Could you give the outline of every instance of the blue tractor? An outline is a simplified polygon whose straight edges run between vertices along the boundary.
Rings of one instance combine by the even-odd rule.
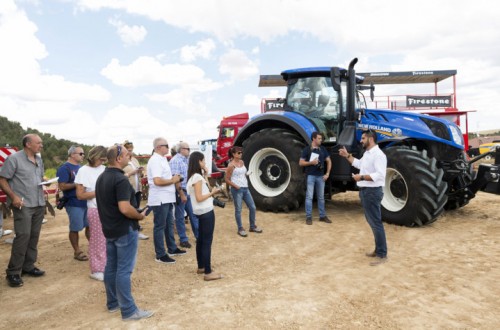
[[[469,160],[464,150],[463,136],[458,126],[446,120],[422,114],[390,110],[366,109],[362,90],[368,90],[373,98],[374,86],[362,85],[364,77],[356,74],[354,69],[357,59],[353,59],[347,70],[337,67],[324,67],[297,69],[284,71],[280,76],[262,76],[260,86],[287,85],[286,98],[282,100],[283,110],[264,113],[253,117],[240,131],[233,144],[245,147],[243,158],[248,168],[250,188],[257,207],[265,211],[289,211],[300,207],[305,198],[305,181],[303,170],[299,165],[301,150],[311,142],[310,136],[314,130],[324,134],[324,145],[329,151],[333,166],[325,188],[327,197],[342,192],[358,190],[351,174],[356,172],[345,159],[339,156],[338,151],[343,145],[356,157],[362,157],[362,149],[359,144],[363,129],[376,130],[380,148],[387,154],[388,164],[382,211],[383,221],[404,226],[421,226],[434,222],[444,210],[456,209],[467,204],[480,189],[496,194],[500,194],[498,155],[494,165],[480,165],[477,172],[473,171],[473,163],[486,155]],[[500,150],[489,154],[500,155]]]

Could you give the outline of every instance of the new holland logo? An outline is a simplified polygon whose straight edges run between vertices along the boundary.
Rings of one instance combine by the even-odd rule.
[[[402,130],[399,128],[395,128],[392,130],[392,134],[395,136],[402,136]]]

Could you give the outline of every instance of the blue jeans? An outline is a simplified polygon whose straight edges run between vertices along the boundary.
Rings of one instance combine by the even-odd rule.
[[[251,229],[256,228],[255,220],[256,216],[256,207],[252,197],[248,188],[246,187],[240,187],[240,189],[236,189],[231,186],[231,193],[233,197],[234,204],[235,210],[235,216],[237,225],[239,229],[243,228],[242,223],[241,217],[242,207],[242,201],[245,201],[245,203],[249,209],[249,220]]]
[[[385,232],[381,217],[381,202],[383,198],[383,191],[382,187],[367,187],[365,188],[360,188],[359,194],[363,208],[365,213],[365,217],[372,230],[375,241],[375,252],[378,257],[387,257],[387,246]]]
[[[152,206],[154,217],[154,243],[156,258],[161,258],[167,254],[165,250],[164,240],[166,240],[168,252],[172,253],[177,250],[177,246],[175,242],[174,234],[173,203],[167,203],[156,206]]]
[[[209,274],[212,272],[211,267],[211,249],[215,224],[215,214],[213,210],[199,216],[200,232],[200,236],[196,243],[196,252],[198,267],[200,269],[205,268],[205,274]]]
[[[106,292],[108,310],[114,309],[120,306],[122,318],[130,317],[137,309],[131,293],[131,277],[136,261],[138,246],[138,232],[130,229],[129,233],[118,238],[106,238],[107,260],[104,275],[104,281]]]
[[[324,194],[325,181],[324,181],[322,176],[307,175],[307,186],[305,204],[306,218],[312,218],[312,213],[314,190],[316,194],[320,218],[326,217]]]
[[[179,196],[178,201],[175,207],[175,217],[177,232],[179,236],[180,242],[188,242],[188,238],[186,234],[186,230],[184,220],[184,212],[185,210],[190,220],[192,230],[194,235],[196,239],[198,239],[198,235],[199,221],[197,217],[193,212],[190,196],[187,196],[187,200],[186,203],[182,203]]]

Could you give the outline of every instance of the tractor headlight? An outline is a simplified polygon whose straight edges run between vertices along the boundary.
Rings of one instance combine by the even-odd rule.
[[[452,136],[453,141],[457,144],[464,145],[463,138],[462,134],[461,133],[457,127],[453,125],[449,125],[449,126]]]

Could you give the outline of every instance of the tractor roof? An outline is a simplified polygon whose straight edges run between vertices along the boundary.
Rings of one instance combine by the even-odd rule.
[[[436,83],[443,80],[453,76],[457,74],[457,70],[428,70],[424,71],[415,71],[393,72],[381,72],[359,73],[356,74],[365,77],[363,84],[400,84],[423,83]]]
[[[355,73],[362,81],[363,84],[399,84],[422,83],[435,83],[453,76],[457,74],[457,70],[428,70],[424,71],[383,72]],[[331,67],[313,67],[309,68],[302,68],[284,71],[279,75],[260,75],[259,87],[267,87],[286,86],[286,81],[290,77],[300,77],[329,76]]]

